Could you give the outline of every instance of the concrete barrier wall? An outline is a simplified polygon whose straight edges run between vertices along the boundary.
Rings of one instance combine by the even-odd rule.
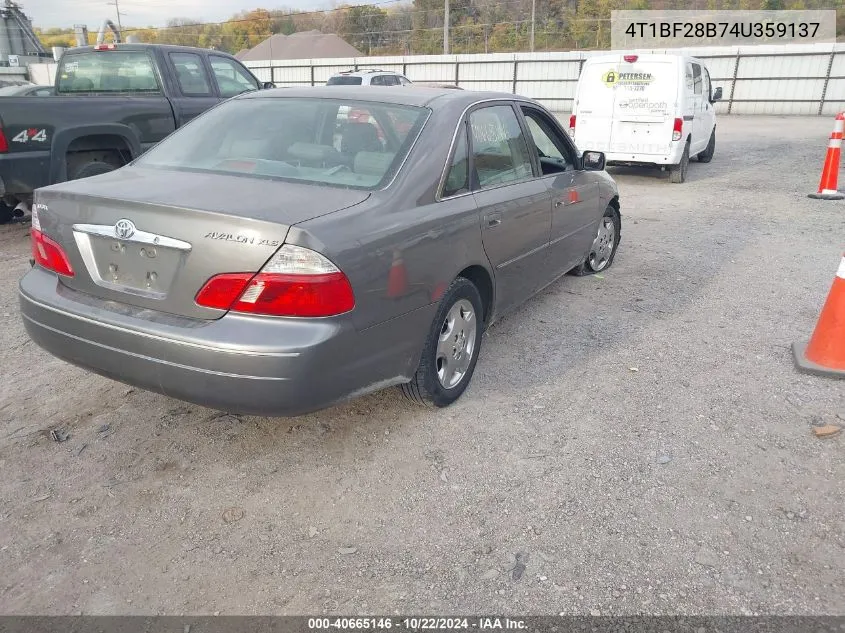
[[[28,65],[29,76],[29,80],[40,85],[50,85],[54,84],[57,65],[56,63],[38,63]]]

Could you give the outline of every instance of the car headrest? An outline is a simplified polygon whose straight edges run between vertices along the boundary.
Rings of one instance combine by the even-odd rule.
[[[341,151],[345,153],[356,154],[362,151],[373,152],[381,149],[382,145],[378,135],[378,128],[373,124],[365,122],[348,122],[344,128],[341,139]]]
[[[353,169],[355,173],[382,177],[386,172],[392,163],[395,156],[393,153],[361,151],[356,154],[354,160]]]
[[[338,154],[337,150],[333,146],[315,144],[302,142],[295,142],[287,150],[288,155],[299,160],[317,162],[323,162],[332,158],[337,158]]]

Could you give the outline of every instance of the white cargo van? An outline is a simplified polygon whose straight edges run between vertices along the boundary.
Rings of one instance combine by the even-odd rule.
[[[573,109],[569,124],[571,136],[580,149],[604,151],[608,164],[642,164],[669,167],[671,182],[685,182],[690,157],[697,156],[700,162],[709,162],[714,155],[716,122],[714,102],[721,98],[722,88],[712,88],[708,69],[697,58],[667,54],[629,54],[616,53],[593,56],[586,59],[578,82]]]

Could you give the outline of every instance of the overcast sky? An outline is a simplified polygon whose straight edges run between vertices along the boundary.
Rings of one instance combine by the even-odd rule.
[[[269,9],[281,8],[310,9],[328,8],[331,3],[326,0],[140,0],[119,0],[122,24],[134,26],[163,26],[169,18],[179,17],[192,18],[202,22],[224,20],[241,11],[261,7]],[[34,26],[43,28],[56,27],[69,27],[79,23],[86,24],[90,31],[97,31],[104,20],[117,18],[113,0],[18,0],[26,14],[31,16]]]

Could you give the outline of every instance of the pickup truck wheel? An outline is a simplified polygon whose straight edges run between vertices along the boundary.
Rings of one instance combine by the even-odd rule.
[[[690,144],[687,140],[680,162],[676,165],[672,165],[670,169],[670,182],[675,183],[684,183],[686,179],[688,169],[690,160]]]
[[[13,219],[14,215],[14,208],[8,205],[4,202],[0,201],[0,224],[3,224],[9,222]]]
[[[80,165],[69,178],[71,180],[86,178],[110,172],[117,168],[112,164],[100,161],[92,161],[81,165]]]

